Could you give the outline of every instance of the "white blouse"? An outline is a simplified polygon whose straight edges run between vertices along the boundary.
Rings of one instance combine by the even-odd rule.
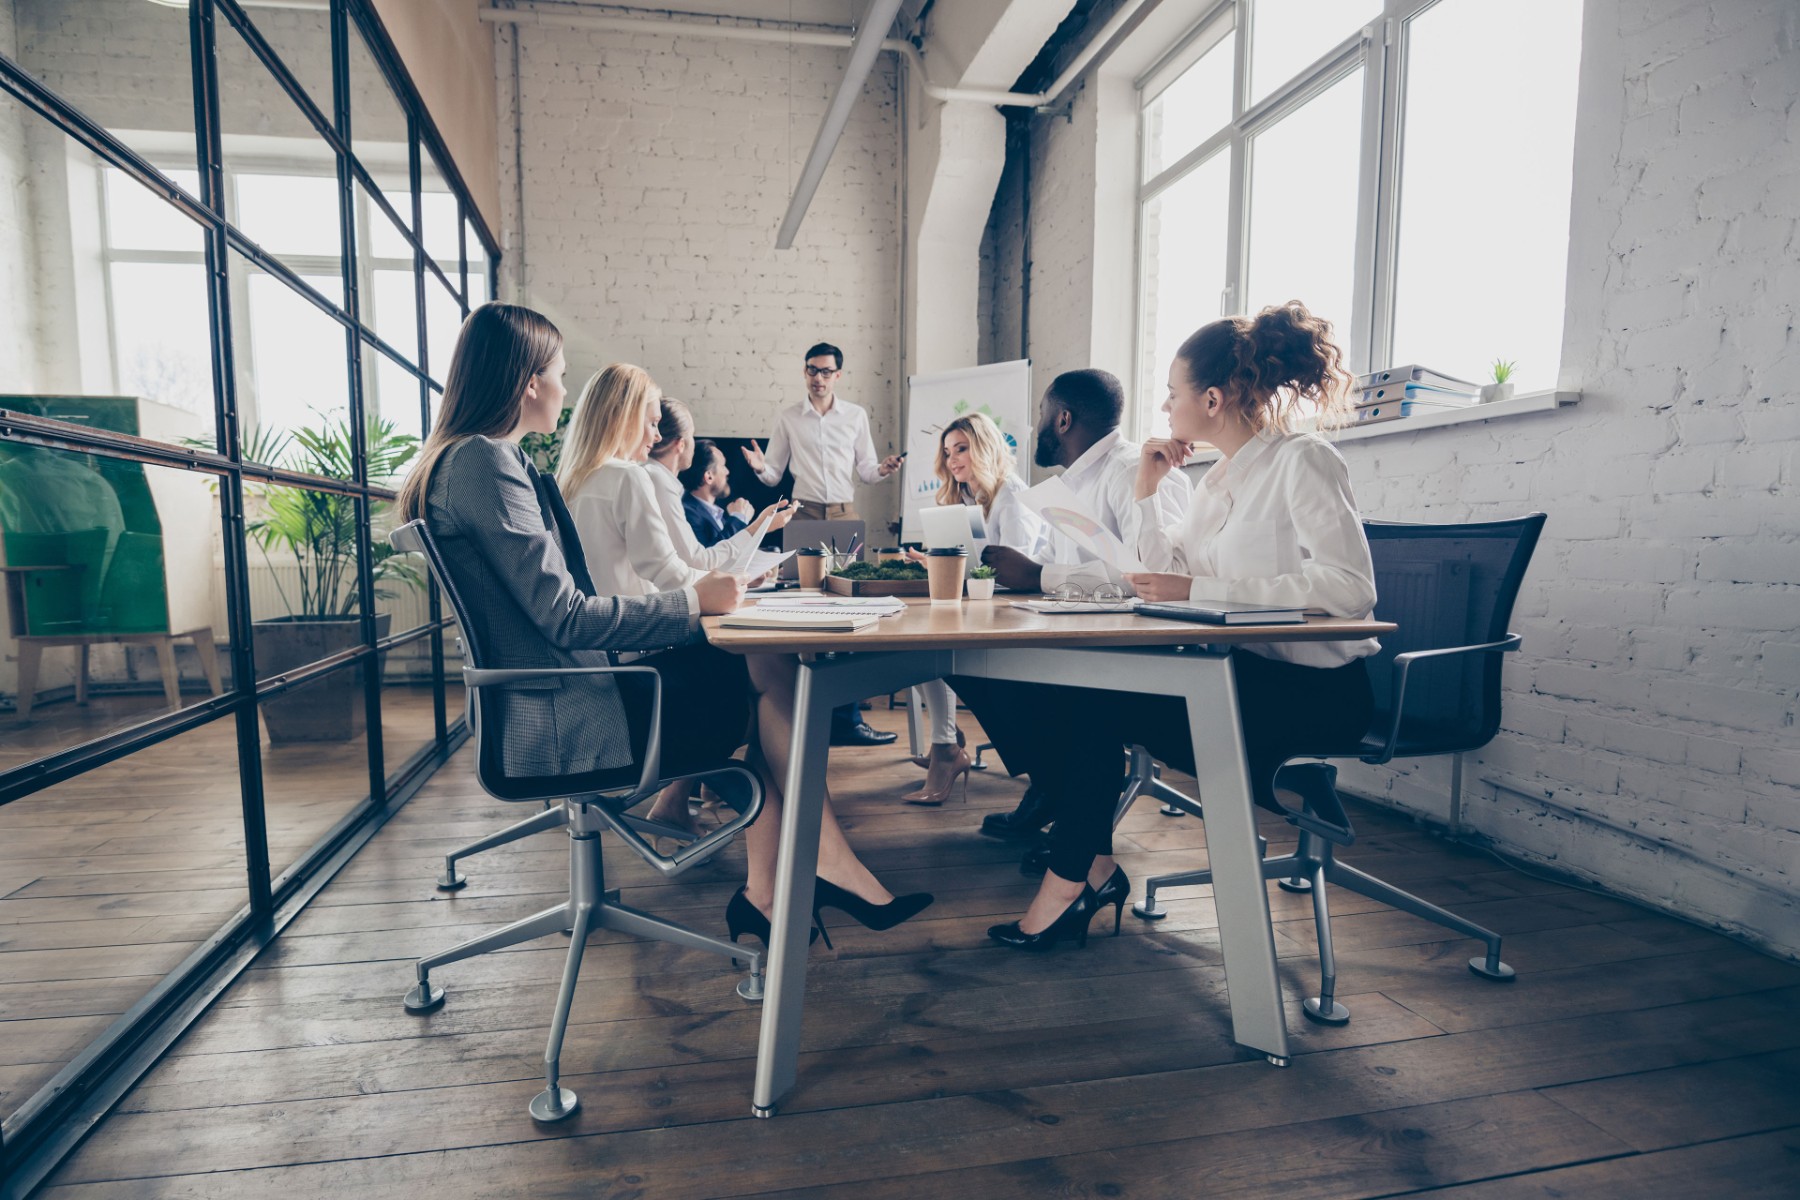
[[[981,550],[988,545],[1006,546],[1034,559],[1042,552],[1048,537],[1048,526],[1041,516],[1030,508],[1021,498],[1028,486],[1016,476],[1009,474],[999,487],[993,499],[991,510],[984,518],[986,537],[971,545],[970,562],[979,562]],[[965,484],[961,488],[961,503],[979,509],[979,502],[970,488]]]
[[[698,614],[698,599],[691,586],[705,574],[678,557],[645,467],[626,460],[611,460],[591,472],[572,495],[566,498],[598,594],[640,595],[677,590],[687,591],[690,614]]]
[[[1099,440],[1065,469],[1061,477],[1093,516],[1127,547],[1137,542],[1141,513],[1135,498],[1135,483],[1141,451],[1141,445],[1125,440],[1117,429]],[[1049,593],[1066,582],[1089,588],[1110,581],[1128,587],[1123,578],[1071,539],[1054,530],[1048,531],[1043,552],[1042,590]],[[1159,485],[1158,494],[1166,521],[1175,522],[1187,509],[1191,485],[1184,472],[1170,471]]]
[[[761,543],[749,526],[711,546],[702,546],[688,522],[682,503],[684,492],[678,476],[653,458],[645,464],[644,471],[651,481],[662,517],[677,556],[684,562],[702,572],[727,569],[742,561],[753,545]]]
[[[1288,606],[1349,618],[1369,618],[1376,598],[1372,561],[1351,488],[1347,466],[1335,447],[1317,434],[1258,435],[1231,457],[1211,466],[1196,489],[1184,520],[1165,510],[1159,494],[1138,502],[1142,517],[1138,543],[1139,555],[1151,571],[1192,575],[1190,599]],[[1255,644],[1243,647],[1263,656],[1313,667],[1336,667],[1376,652],[1379,643],[1373,638],[1354,641]]]

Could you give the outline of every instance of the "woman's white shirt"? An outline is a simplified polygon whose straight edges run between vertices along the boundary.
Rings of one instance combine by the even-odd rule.
[[[1017,476],[1008,474],[996,491],[991,508],[984,518],[986,537],[971,547],[971,561],[979,561],[980,551],[988,545],[1000,545],[1016,550],[1028,557],[1036,558],[1043,550],[1048,539],[1048,526],[1041,516],[1030,508],[1021,498],[1027,487]],[[980,507],[973,492],[966,484],[961,489],[963,504]]]
[[[639,463],[612,459],[591,472],[572,495],[566,498],[598,594],[640,595],[685,589],[691,614],[698,614],[698,601],[692,585],[706,573],[678,557],[647,470]]]
[[[747,527],[709,547],[701,545],[688,522],[682,503],[684,490],[677,475],[654,458],[644,464],[644,472],[651,481],[655,496],[676,555],[685,563],[703,572],[726,570],[743,561],[754,546],[760,544],[761,538]]]
[[[1158,494],[1140,501],[1139,555],[1150,571],[1192,575],[1190,599],[1300,608],[1348,618],[1369,618],[1376,598],[1372,561],[1343,458],[1331,444],[1315,433],[1256,436],[1234,455],[1211,466],[1195,490],[1184,518],[1165,511]],[[1373,638],[1354,641],[1256,644],[1243,647],[1261,655],[1306,666],[1335,667],[1374,653],[1379,645]]]

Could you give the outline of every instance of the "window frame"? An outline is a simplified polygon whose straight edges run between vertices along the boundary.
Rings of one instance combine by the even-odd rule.
[[[1137,128],[1133,344],[1134,432],[1143,435],[1152,423],[1161,388],[1145,361],[1150,309],[1144,225],[1148,202],[1220,153],[1230,154],[1229,214],[1226,235],[1226,278],[1217,315],[1239,311],[1250,269],[1249,208],[1254,177],[1253,142],[1256,136],[1295,112],[1359,66],[1363,71],[1352,308],[1342,345],[1351,371],[1358,375],[1389,359],[1394,339],[1400,222],[1400,191],[1405,149],[1406,62],[1411,21],[1443,0],[1384,0],[1380,11],[1254,105],[1249,104],[1249,68],[1257,0],[1220,0],[1133,81]],[[1233,44],[1232,118],[1151,178],[1143,178],[1149,150],[1145,115],[1150,104],[1207,51],[1193,49],[1202,42],[1210,49],[1227,37]]]

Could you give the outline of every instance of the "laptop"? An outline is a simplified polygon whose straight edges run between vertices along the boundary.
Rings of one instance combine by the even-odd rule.
[[[855,540],[864,536],[867,523],[861,520],[820,520],[794,519],[782,531],[782,549],[786,551],[804,548],[835,547],[839,552],[847,551]],[[780,567],[780,578],[789,579],[797,577],[798,566],[795,558],[790,558]]]

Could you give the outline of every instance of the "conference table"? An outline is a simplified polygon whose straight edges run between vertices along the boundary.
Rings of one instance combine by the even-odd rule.
[[[721,628],[717,617],[702,620],[708,641],[729,653],[790,653],[801,657],[781,834],[752,1112],[769,1118],[796,1081],[820,824],[825,791],[831,709],[840,705],[953,674],[1184,698],[1196,751],[1196,782],[1206,810],[1207,840],[1234,1040],[1285,1067],[1290,1053],[1276,966],[1276,956],[1229,654],[1232,645],[1286,641],[1353,640],[1392,632],[1396,626],[1379,621],[1310,617],[1302,624],[1217,626],[1115,612],[1036,612],[1014,606],[1004,593],[992,600],[943,603],[907,598],[906,611],[854,632]]]

